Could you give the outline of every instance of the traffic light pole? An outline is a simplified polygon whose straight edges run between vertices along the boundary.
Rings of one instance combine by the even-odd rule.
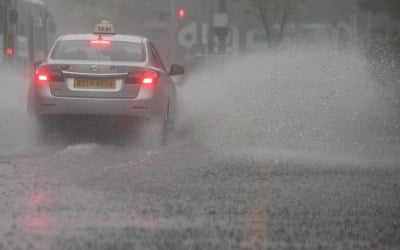
[[[171,64],[175,61],[176,57],[176,44],[178,28],[178,23],[176,19],[176,0],[170,0],[170,9],[171,13],[170,26],[170,32],[169,47],[169,51],[168,58],[169,64]]]
[[[213,28],[214,32],[218,39],[218,52],[221,53],[225,53],[226,51],[226,40],[228,33],[228,27],[229,23],[227,11],[227,4],[226,0],[219,0],[218,5],[218,12],[214,14],[213,23],[214,27]]]

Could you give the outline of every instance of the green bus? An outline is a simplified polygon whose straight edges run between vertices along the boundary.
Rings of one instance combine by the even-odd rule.
[[[47,9],[45,3],[41,0],[0,0],[0,62],[5,63],[25,66],[30,67],[36,61],[44,59],[49,47],[49,43],[54,39],[55,33],[55,27],[53,15]]]

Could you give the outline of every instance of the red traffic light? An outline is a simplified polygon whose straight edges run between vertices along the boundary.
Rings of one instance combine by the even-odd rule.
[[[181,19],[181,20],[185,18],[186,16],[186,10],[184,8],[180,8],[177,13],[179,19]]]
[[[14,55],[14,50],[11,48],[7,48],[6,51],[7,56],[11,56],[10,57]]]

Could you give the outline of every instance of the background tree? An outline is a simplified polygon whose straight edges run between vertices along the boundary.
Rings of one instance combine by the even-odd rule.
[[[356,12],[355,0],[268,0],[231,0],[231,2],[238,6],[234,9],[234,18],[237,22],[240,29],[244,30],[253,29],[259,27],[264,31],[267,43],[278,44],[283,38],[286,27],[288,23],[299,25],[312,23],[327,24],[333,25],[343,21],[349,21],[350,17]]]
[[[266,35],[267,42],[271,43],[272,42],[277,42],[279,43],[282,39],[283,32],[289,17],[295,9],[300,3],[300,1],[286,0],[282,1],[264,0],[252,0],[251,2],[254,7],[257,11]],[[276,24],[279,26],[279,31],[275,38],[272,36],[271,29],[272,25]]]
[[[235,15],[239,21],[239,26],[242,28],[246,28],[260,26],[264,30],[266,42],[270,44],[280,42],[286,25],[291,16],[304,1],[305,0],[236,0],[232,0],[232,2],[238,4],[237,11]],[[277,31],[273,30],[276,25],[279,27]]]

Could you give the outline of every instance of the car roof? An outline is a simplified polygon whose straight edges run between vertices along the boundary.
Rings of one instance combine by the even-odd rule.
[[[139,43],[143,42],[148,39],[147,38],[139,36],[127,35],[123,35],[118,34],[114,35],[101,35],[102,37],[112,41],[131,42]],[[83,40],[85,40],[83,41],[95,39],[99,37],[99,35],[89,33],[91,34],[74,34],[64,35],[59,38],[60,41],[66,41]]]

